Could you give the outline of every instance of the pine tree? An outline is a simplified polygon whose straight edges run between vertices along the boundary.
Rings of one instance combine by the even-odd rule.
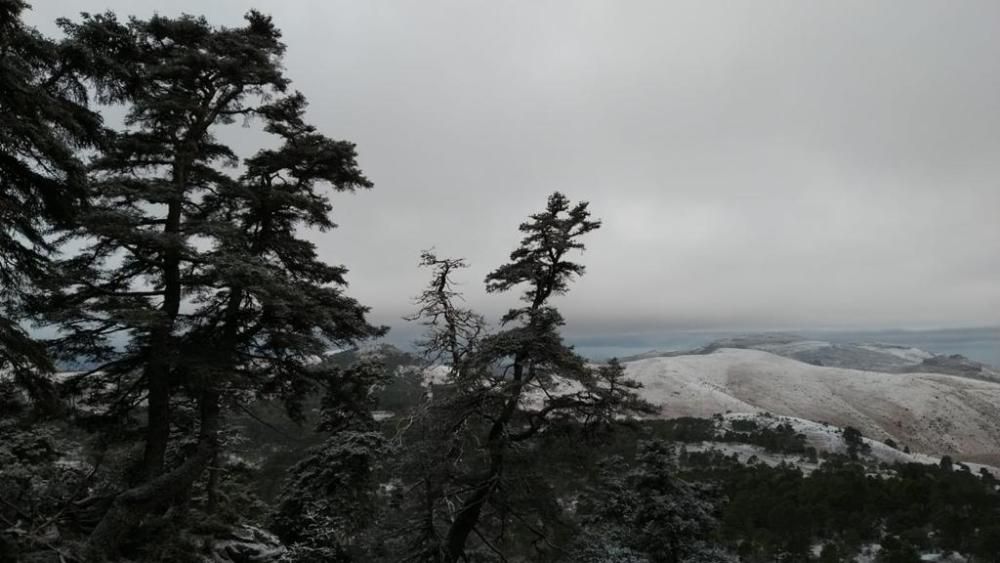
[[[425,263],[436,267],[433,281],[420,300],[422,317],[429,324],[428,349],[451,361],[446,392],[426,409],[441,419],[429,426],[440,430],[436,436],[442,457],[425,469],[429,478],[438,472],[437,480],[426,478],[423,539],[438,537],[438,545],[427,548],[414,560],[455,562],[470,554],[470,540],[477,544],[472,550],[499,552],[505,528],[521,525],[544,544],[544,519],[524,517],[517,505],[529,489],[543,495],[549,488],[530,463],[530,455],[519,454],[530,449],[537,435],[556,421],[567,421],[590,427],[611,423],[619,416],[648,410],[649,406],[634,395],[638,384],[627,379],[618,363],[593,368],[564,343],[558,331],[564,319],[549,302],[551,297],[567,292],[570,282],[585,271],[582,265],[568,260],[569,254],[584,248],[579,238],[601,226],[590,218],[587,202],[571,205],[566,197],[556,192],[549,199],[545,210],[519,226],[525,236],[509,262],[486,277],[487,291],[501,293],[524,285],[523,306],[512,309],[503,318],[504,328],[493,334],[483,334],[475,315],[455,306],[448,275],[459,263],[425,256]],[[538,496],[529,510],[536,513],[547,503]],[[435,517],[437,503],[443,506],[444,518]],[[451,473],[441,478],[442,466]],[[487,539],[495,530],[499,537]]]
[[[312,449],[290,470],[269,525],[291,549],[284,560],[305,563],[363,561],[357,556],[362,547],[360,538],[375,524],[377,484],[374,475],[389,448],[372,415],[375,405],[373,391],[385,375],[378,362],[362,361],[331,381],[321,404],[321,420],[317,430],[328,435],[324,443]]]
[[[697,489],[675,476],[676,458],[671,447],[661,442],[644,442],[640,444],[634,465],[629,467],[620,459],[610,460],[602,469],[602,475],[595,488],[580,500],[580,509],[583,525],[574,560],[589,563],[630,563],[727,562],[735,560],[711,541],[716,524],[711,503],[701,497]]]
[[[375,448],[380,441],[369,426],[359,430],[357,421],[371,422],[371,392],[377,381],[370,375],[379,371],[364,364],[346,372],[315,361],[333,346],[340,347],[384,333],[384,328],[372,326],[364,319],[368,309],[344,294],[346,267],[327,265],[318,259],[313,244],[300,238],[299,231],[303,226],[323,230],[335,227],[330,219],[331,205],[322,188],[345,192],[372,186],[357,167],[354,144],[329,139],[304,122],[305,98],[297,93],[257,110],[267,123],[265,130],[285,139],[280,148],[263,150],[246,161],[246,171],[237,182],[222,187],[203,201],[205,231],[218,240],[215,248],[204,255],[206,288],[196,298],[195,327],[185,336],[177,369],[188,391],[198,397],[201,429],[217,427],[220,407],[267,398],[281,398],[289,415],[301,422],[301,400],[308,394],[325,387],[324,420],[318,430],[332,434],[329,442],[300,464],[301,474],[313,474],[306,467],[334,467],[338,453],[348,453],[363,445]],[[203,437],[205,457],[216,454],[216,437]],[[305,494],[303,478],[289,486]],[[348,440],[345,450],[334,440]]]
[[[93,202],[77,229],[85,248],[63,265],[72,288],[54,293],[48,303],[49,314],[67,334],[52,344],[61,354],[98,361],[100,365],[76,378],[105,409],[109,419],[123,420],[145,399],[144,454],[135,471],[133,486],[120,493],[89,538],[88,556],[95,559],[114,552],[127,532],[147,513],[183,497],[218,454],[223,410],[263,396],[283,399],[294,417],[301,397],[338,374],[314,365],[323,351],[383,332],[365,321],[367,309],[343,294],[345,268],[322,263],[311,243],[300,238],[300,228],[332,229],[327,189],[346,191],[372,186],[357,167],[354,144],[331,140],[304,122],[305,101],[301,93],[288,94],[280,60],[285,48],[270,18],[252,10],[241,28],[218,28],[197,17],[134,19],[122,24],[111,14],[85,17],[80,23],[62,22],[70,45],[88,64],[102,99],[127,104],[126,126],[92,165]],[[243,173],[237,177],[225,170],[241,163],[234,151],[218,140],[219,129],[238,120],[260,119],[283,143],[243,161]],[[194,451],[168,458],[173,433],[196,430]]]
[[[318,258],[313,244],[301,238],[298,230],[308,227],[322,231],[336,227],[330,218],[332,207],[324,189],[340,192],[372,187],[357,166],[354,144],[325,137],[304,122],[305,98],[299,92],[256,110],[266,122],[265,130],[284,139],[280,148],[263,150],[245,161],[246,170],[239,180],[222,186],[202,202],[205,212],[196,216],[204,234],[218,241],[214,249],[204,254],[203,290],[198,294],[194,328],[180,368],[186,373],[211,372],[230,375],[237,370],[241,388],[284,398],[291,414],[298,417],[298,400],[325,375],[311,361],[334,345],[341,346],[384,333],[384,328],[371,326],[365,319],[368,309],[344,294],[346,267],[328,265]],[[228,376],[215,377],[216,386]]]
[[[10,370],[39,407],[51,414],[58,406],[54,390],[41,373],[53,368],[42,346],[29,337],[22,327],[24,299],[40,284],[48,283],[52,276],[51,254],[54,248],[49,233],[54,229],[69,226],[85,198],[85,172],[77,150],[96,145],[101,135],[101,118],[87,107],[86,91],[79,79],[80,68],[65,49],[24,24],[19,17],[28,5],[20,0],[0,0],[0,372]]]

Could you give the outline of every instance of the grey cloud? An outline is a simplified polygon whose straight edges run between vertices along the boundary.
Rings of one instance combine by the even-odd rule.
[[[1000,4],[989,1],[955,3],[903,1],[684,3],[644,2],[256,2],[286,33],[288,73],[311,101],[309,116],[325,133],[355,141],[375,190],[336,199],[337,230],[314,237],[325,258],[351,267],[352,294],[373,306],[376,320],[395,325],[400,339],[414,332],[399,321],[425,278],[415,265],[422,247],[467,257],[473,265],[464,278],[470,304],[496,315],[516,297],[485,296],[480,280],[517,244],[516,225],[555,189],[588,201],[606,226],[592,236],[584,259],[590,271],[559,303],[577,333],[695,328],[853,327],[995,325],[1000,304],[1000,70]],[[242,2],[56,0],[38,4],[30,19],[49,33],[54,17],[110,8],[120,13],[203,13],[218,24],[235,24],[250,5]],[[252,134],[232,137],[249,151]]]

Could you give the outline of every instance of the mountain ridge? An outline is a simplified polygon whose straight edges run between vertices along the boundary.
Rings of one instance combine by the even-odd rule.
[[[624,362],[660,357],[671,357],[708,354],[723,348],[761,350],[816,366],[838,367],[857,370],[896,373],[934,373],[1000,382],[1000,368],[973,360],[958,354],[938,354],[915,347],[875,342],[847,343],[835,343],[823,340],[805,338],[789,333],[762,333],[719,339],[708,344],[691,350],[664,352],[652,351],[619,359]]]

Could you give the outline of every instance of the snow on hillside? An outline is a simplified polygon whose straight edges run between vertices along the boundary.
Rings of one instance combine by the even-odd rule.
[[[773,428],[782,424],[789,424],[797,434],[801,434],[805,437],[806,445],[814,448],[819,452],[848,454],[848,447],[843,438],[843,428],[800,418],[767,414],[731,413],[723,416],[723,425],[726,426],[734,420],[752,420],[762,427]],[[870,449],[863,455],[878,462],[890,465],[900,463],[939,464],[941,460],[940,456],[933,456],[921,453],[909,453],[880,441],[865,437],[863,441]],[[773,465],[781,461],[788,461],[788,456],[773,454],[768,457],[761,448],[744,444],[737,444],[760,459]],[[978,474],[982,468],[1000,479],[1000,468],[991,465],[963,462],[973,474]],[[816,467],[805,464],[804,469],[808,470]],[[802,467],[802,461],[795,462]]]
[[[935,356],[931,353],[918,348],[888,345],[862,344],[857,347],[875,352],[884,353],[897,357],[911,364],[918,364]]]
[[[954,375],[1000,382],[1000,369],[959,355],[939,355],[915,347],[881,343],[835,343],[819,340],[810,340],[790,334],[764,333],[746,335],[721,339],[690,352],[650,353],[627,359],[630,361],[658,356],[669,357],[697,354],[706,354],[725,348],[760,350],[813,365],[872,371],[899,373],[920,372]]]
[[[932,373],[890,373],[818,366],[759,350],[722,348],[711,353],[642,359],[626,363],[627,374],[645,385],[642,393],[646,399],[660,406],[663,417],[689,416],[709,417],[715,414],[767,412],[841,427],[854,426],[866,436],[882,441],[890,438],[914,451],[995,465],[1000,464],[1000,383]]]

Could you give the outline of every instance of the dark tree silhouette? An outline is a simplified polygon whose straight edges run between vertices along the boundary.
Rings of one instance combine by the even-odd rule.
[[[296,416],[300,397],[340,373],[312,366],[323,351],[383,332],[365,321],[367,309],[343,294],[345,267],[323,264],[311,243],[301,238],[300,228],[332,229],[328,191],[351,191],[372,186],[357,167],[354,144],[329,139],[304,122],[305,98],[299,93],[289,94],[280,61],[285,49],[271,18],[251,10],[243,27],[219,28],[193,16],[119,22],[112,14],[86,16],[78,23],[62,21],[68,43],[91,68],[93,83],[104,100],[127,106],[126,127],[95,160],[91,169],[92,201],[77,231],[84,248],[63,265],[69,288],[51,294],[47,311],[66,333],[52,344],[64,356],[88,359],[100,364],[74,381],[91,389],[89,396],[105,408],[109,419],[119,420],[145,401],[144,453],[131,487],[119,493],[88,540],[89,557],[96,559],[115,552],[124,535],[150,511],[159,510],[189,489],[218,454],[222,409],[262,396],[282,398]],[[233,150],[218,139],[219,129],[238,120],[263,120],[265,131],[281,139],[279,148],[262,150],[243,162],[244,172],[237,178],[225,171],[241,163]],[[182,404],[196,411],[196,448],[178,459],[167,459]]]
[[[524,285],[523,306],[512,309],[503,318],[503,329],[487,335],[478,316],[455,304],[459,296],[452,289],[451,273],[465,262],[424,254],[424,264],[433,268],[432,282],[418,300],[420,315],[429,329],[424,345],[429,357],[450,362],[447,374],[410,428],[420,435],[416,443],[438,445],[415,446],[418,457],[403,473],[413,476],[422,497],[414,502],[416,516],[407,522],[414,539],[407,554],[411,560],[456,562],[465,559],[474,540],[477,549],[499,552],[503,537],[488,539],[493,530],[505,529],[496,523],[513,518],[526,525],[505,487],[523,478],[531,460],[513,461],[512,452],[529,450],[541,431],[558,421],[570,421],[590,427],[611,423],[619,416],[647,410],[649,406],[634,395],[638,384],[626,379],[622,367],[616,362],[597,367],[590,366],[563,342],[558,330],[564,320],[549,299],[568,290],[570,282],[585,271],[583,265],[569,260],[570,253],[584,250],[581,238],[601,225],[590,218],[587,203],[574,204],[557,192],[549,197],[545,210],[519,226],[525,237],[506,263],[486,277],[487,291],[501,293]]]
[[[528,441],[555,419],[574,419],[588,425],[612,422],[616,415],[644,410],[649,407],[634,395],[639,385],[625,378],[623,369],[616,362],[594,369],[564,344],[558,330],[564,319],[549,302],[551,297],[565,293],[574,278],[585,273],[584,265],[568,260],[570,252],[583,251],[582,236],[600,227],[600,221],[591,220],[587,202],[572,204],[563,194],[556,192],[550,196],[544,211],[533,215],[519,227],[524,236],[519,247],[510,254],[510,262],[501,266],[486,277],[488,292],[505,292],[524,285],[523,306],[511,309],[503,318],[506,329],[483,339],[477,350],[474,369],[486,379],[477,393],[481,395],[476,413],[488,422],[482,441],[484,458],[483,473],[463,496],[445,536],[445,561],[456,562],[464,556],[470,536],[476,533],[485,507],[503,486],[505,462],[511,447]],[[533,396],[538,404],[528,406],[527,400]]]
[[[68,50],[24,24],[19,17],[28,5],[20,0],[1,0],[0,5],[0,372],[9,368],[40,409],[52,414],[59,409],[53,387],[40,375],[53,368],[43,347],[29,337],[20,324],[24,317],[25,298],[40,285],[49,284],[53,276],[51,258],[53,243],[49,235],[53,229],[69,226],[86,197],[84,167],[78,155],[79,149],[95,146],[102,134],[100,116],[88,109],[86,90],[80,80],[81,67]]]

